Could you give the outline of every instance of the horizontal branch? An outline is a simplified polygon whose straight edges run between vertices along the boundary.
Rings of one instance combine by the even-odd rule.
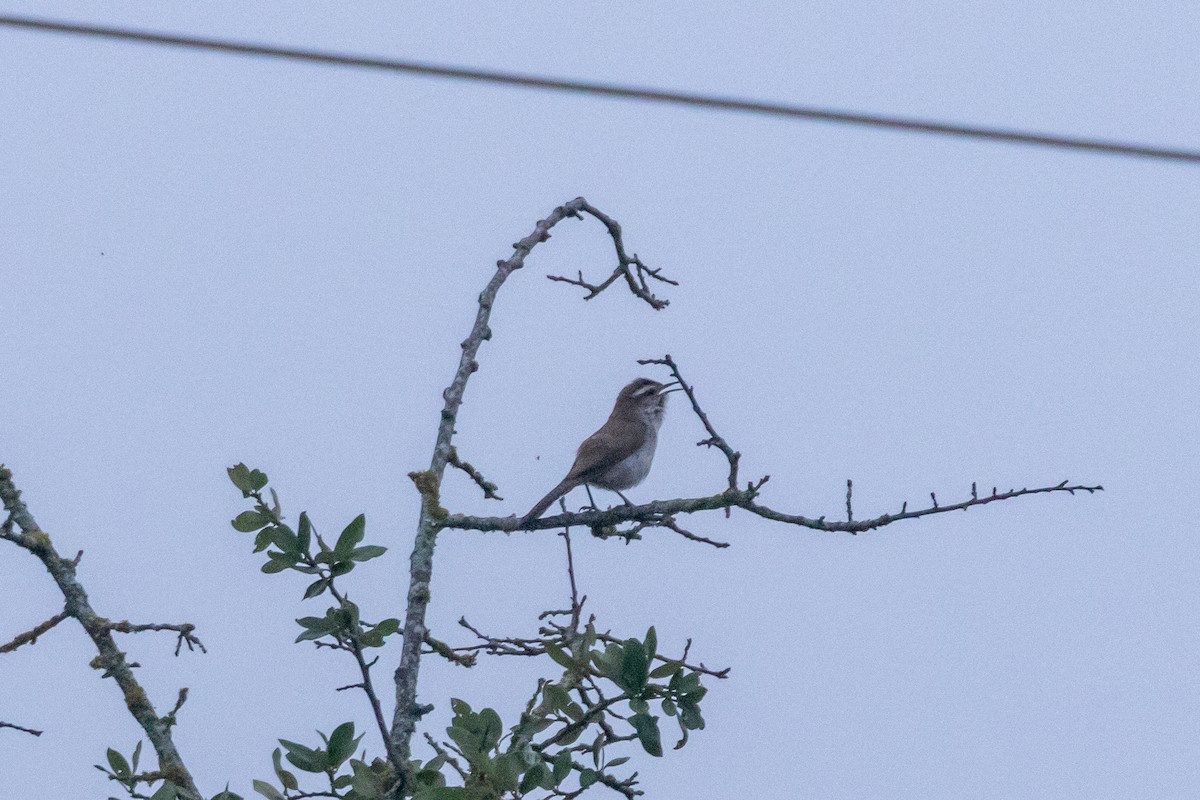
[[[1103,486],[1070,485],[1065,481],[1053,486],[1012,490],[980,497],[973,492],[971,498],[951,505],[939,505],[934,497],[932,506],[909,511],[906,502],[899,512],[856,521],[836,521],[781,512],[755,501],[765,478],[743,490],[727,491],[705,497],[658,500],[642,505],[621,505],[606,510],[559,514],[530,521],[523,527],[515,515],[504,517],[487,517],[451,514],[439,520],[440,527],[447,529],[474,530],[483,532],[556,529],[572,526],[606,528],[627,522],[642,523],[660,521],[668,516],[731,508],[740,508],[763,518],[824,532],[864,533],[901,521],[955,511],[1036,494],[1089,492],[1103,491]]]
[[[175,656],[179,655],[182,645],[186,644],[190,652],[198,648],[202,653],[207,653],[206,648],[198,638],[194,635],[195,625],[190,623],[176,624],[131,624],[128,620],[109,624],[109,629],[116,632],[127,633],[170,631],[177,633]]]

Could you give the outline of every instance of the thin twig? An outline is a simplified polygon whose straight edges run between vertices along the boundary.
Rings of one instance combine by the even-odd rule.
[[[190,652],[199,647],[201,652],[207,653],[205,646],[193,633],[195,627],[192,623],[174,624],[131,624],[128,620],[109,624],[109,629],[116,632],[125,633],[136,633],[150,631],[173,631],[178,634],[175,652],[175,656],[179,655],[182,646],[185,642]]]
[[[571,640],[578,630],[583,604],[578,591],[574,567],[574,563],[569,528],[565,528],[561,535],[565,542],[567,561],[567,569],[571,595],[570,624]],[[565,510],[565,504],[560,498],[560,504]]]
[[[375,660],[367,662],[361,641],[361,629],[355,628],[349,637],[348,648],[354,657],[362,678],[358,685],[366,695],[379,731],[384,748],[389,760],[394,767],[401,763],[391,741],[380,701],[374,687],[371,672]],[[348,600],[337,588],[330,577],[329,592],[342,607],[350,605]]]
[[[590,300],[599,295],[620,278],[624,278],[630,291],[655,309],[660,310],[670,304],[668,300],[657,298],[650,290],[647,277],[677,287],[677,282],[662,275],[660,269],[650,269],[636,255],[630,256],[625,251],[621,227],[615,220],[584,201],[579,207],[579,211],[589,214],[604,224],[613,240],[619,264],[606,279],[598,284],[592,284],[585,280],[580,270],[577,278],[569,278],[562,276],[547,276],[550,280],[578,286],[589,291],[584,300]]]
[[[476,484],[483,491],[485,499],[504,500],[496,493],[498,486],[485,478],[473,465],[460,459],[456,448],[451,446],[448,458],[448,463],[466,473]]]
[[[462,767],[456,758],[443,747],[426,731],[424,735],[426,740],[439,756],[441,756],[460,776],[466,782],[468,774]]]
[[[6,644],[0,646],[0,654],[11,652],[26,644],[35,644],[39,637],[70,616],[66,612],[62,612],[41,623],[30,630],[17,635],[13,640]]]
[[[37,730],[6,722],[0,721],[0,728],[7,728],[16,730],[30,734],[36,737],[40,737],[44,732],[40,730]]]
[[[477,661],[476,655],[468,649],[457,649],[427,634],[425,642],[430,649],[425,653],[436,654],[459,666],[466,667],[474,667]]]
[[[639,359],[638,364],[653,364],[667,366],[671,371],[673,376],[690,401],[693,411],[700,421],[709,435],[706,439],[697,442],[697,446],[716,447],[725,455],[729,465],[728,484],[730,491],[738,491],[738,467],[741,454],[733,449],[723,437],[718,434],[706,414],[700,406],[694,392],[694,388],[685,381],[675,361],[668,353],[661,359]]]

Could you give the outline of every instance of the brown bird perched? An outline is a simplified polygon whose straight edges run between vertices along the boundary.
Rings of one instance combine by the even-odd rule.
[[[531,509],[519,522],[522,527],[539,518],[554,501],[580,485],[595,486],[616,492],[628,503],[620,491],[637,485],[645,478],[650,470],[665,409],[666,395],[678,389],[647,378],[638,378],[626,385],[619,393],[612,412],[604,425],[584,441],[578,449],[575,461],[567,476]]]

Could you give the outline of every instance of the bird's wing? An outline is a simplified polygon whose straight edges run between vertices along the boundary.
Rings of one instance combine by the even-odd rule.
[[[573,478],[585,483],[607,469],[635,453],[642,440],[641,432],[626,425],[622,432],[610,432],[602,428],[583,442],[578,449],[575,461],[568,475],[569,479]]]

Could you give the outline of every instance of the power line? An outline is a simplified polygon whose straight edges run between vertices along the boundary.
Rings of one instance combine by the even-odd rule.
[[[1093,138],[1081,138],[1001,128],[939,122],[929,120],[852,112],[812,106],[793,105],[587,81],[576,81],[514,73],[354,55],[103,26],[67,23],[35,18],[0,16],[0,26],[247,55],[273,57],[322,64],[382,70],[506,85],[587,94],[730,111],[736,111],[906,131],[1060,148],[1200,164],[1200,150],[1175,149]]]

